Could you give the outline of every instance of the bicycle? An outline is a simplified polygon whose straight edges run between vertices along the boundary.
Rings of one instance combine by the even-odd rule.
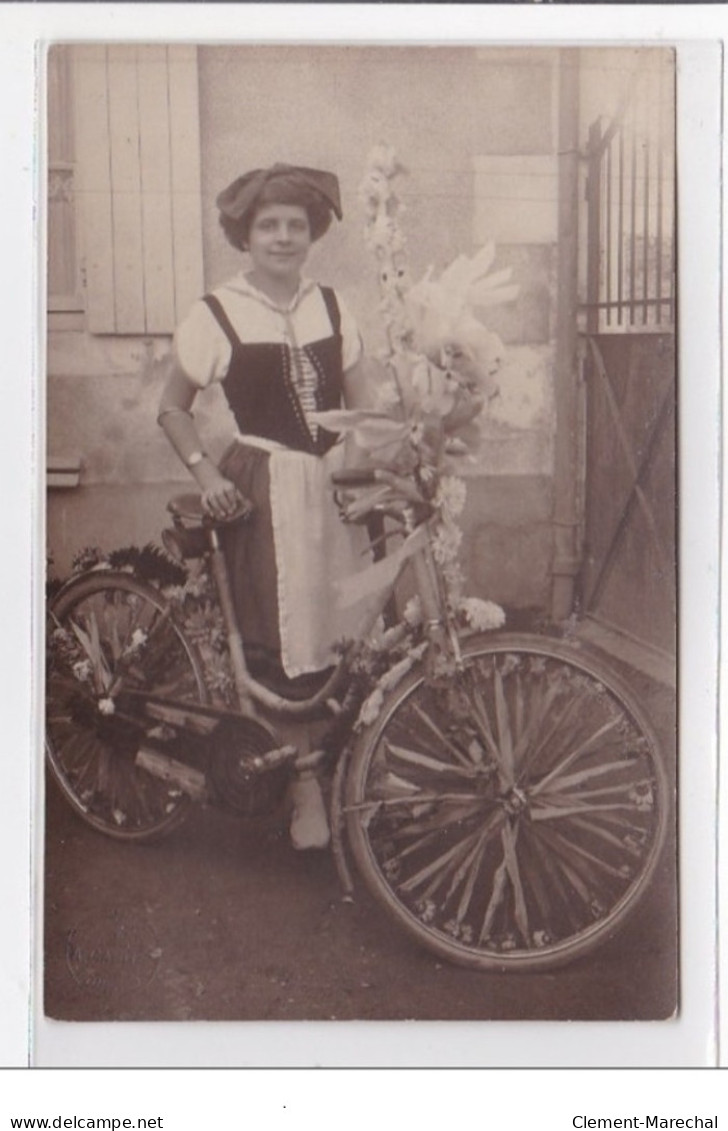
[[[653,727],[624,681],[587,647],[543,634],[464,630],[449,607],[440,564],[432,547],[440,510],[432,484],[424,491],[416,470],[412,476],[388,475],[383,500],[380,475],[371,470],[340,473],[334,484],[344,520],[364,521],[376,514],[404,538],[396,577],[409,568],[423,613],[415,628],[402,616],[384,632],[395,654],[380,650],[376,682],[362,685],[356,642],[349,644],[321,686],[301,700],[286,699],[250,673],[234,614],[221,540],[224,524],[204,516],[198,496],[180,495],[168,504],[174,524],[163,534],[164,546],[214,579],[234,677],[235,707],[211,704],[200,656],[172,603],[158,588],[128,573],[99,568],[66,583],[50,604],[46,750],[52,775],[77,814],[96,830],[124,841],[146,841],[170,833],[187,816],[194,801],[221,801],[245,815],[270,811],[280,802],[292,773],[330,769],[332,847],[345,892],[353,890],[348,854],[375,900],[416,942],[450,962],[482,970],[522,971],[555,967],[589,952],[609,938],[639,903],[652,880],[665,841],[670,808],[668,782]],[[276,725],[293,720],[328,720],[330,728],[319,749],[302,756],[277,736]],[[377,501],[364,494],[378,484]]]

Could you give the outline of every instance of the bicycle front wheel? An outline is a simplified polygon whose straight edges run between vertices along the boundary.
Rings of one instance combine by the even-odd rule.
[[[443,958],[471,968],[521,971],[556,966],[588,953],[612,935],[639,901],[655,870],[666,835],[669,793],[655,733],[626,686],[599,660],[564,642],[531,635],[476,637],[465,646],[461,672],[444,688],[430,686],[417,670],[389,695],[376,722],[361,735],[352,757],[346,793],[347,828],[357,866],[373,895],[410,935]]]
[[[123,716],[116,708],[115,695],[127,691],[205,702],[207,698],[202,673],[195,653],[174,620],[170,606],[158,591],[129,575],[99,571],[81,579],[60,593],[49,609],[46,691],[46,752],[50,769],[65,798],[84,821],[104,834],[127,841],[151,840],[172,831],[188,813],[191,799],[178,788],[150,774],[135,761],[152,723]]]

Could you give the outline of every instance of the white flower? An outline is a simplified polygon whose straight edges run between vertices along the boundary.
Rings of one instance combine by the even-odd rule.
[[[422,621],[422,605],[419,595],[416,595],[407,601],[403,613],[403,618],[407,625],[414,627]]]
[[[482,631],[500,628],[505,622],[505,614],[502,608],[493,602],[482,600],[478,598],[463,598],[459,604],[459,610],[463,615],[469,626],[475,630]]]
[[[420,396],[425,396],[431,392],[431,382],[429,366],[425,357],[418,357],[412,365],[410,379],[413,390]]]
[[[436,498],[436,502],[448,516],[455,518],[461,514],[465,506],[467,491],[465,483],[460,479],[454,476],[445,476],[440,481]]]
[[[112,698],[103,698],[98,700],[98,708],[101,714],[106,715],[112,715],[115,711],[115,705]]]
[[[437,562],[441,565],[446,565],[456,559],[461,545],[463,535],[461,530],[453,525],[441,524],[433,538],[432,549]]]
[[[90,661],[87,659],[86,659],[73,663],[73,673],[76,678],[81,681],[86,681],[91,677],[92,671],[92,667]]]
[[[140,648],[147,642],[147,634],[142,628],[136,628],[133,633],[131,639],[131,647],[135,649]]]
[[[420,422],[413,422],[410,427],[410,442],[416,447],[420,445],[424,438],[424,425]]]
[[[398,406],[401,400],[397,387],[393,381],[385,381],[378,387],[375,397],[375,406],[376,410],[386,412]]]
[[[437,908],[435,903],[430,899],[426,899],[417,904],[417,910],[422,921],[426,923],[432,922],[435,917]]]
[[[367,726],[372,724],[377,718],[382,708],[384,696],[381,688],[376,687],[363,703],[358,718],[358,724],[362,726]]]
[[[380,680],[380,688],[385,691],[390,690],[397,685],[404,676],[411,668],[414,661],[411,655],[407,655],[400,661],[389,669]]]

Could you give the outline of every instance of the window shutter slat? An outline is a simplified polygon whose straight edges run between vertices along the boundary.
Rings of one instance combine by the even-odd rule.
[[[139,137],[139,115],[136,49],[127,45],[108,48],[109,123],[111,155],[112,217],[114,252],[114,299],[117,333],[136,333],[145,331],[145,312],[142,238],[141,167]]]
[[[170,125],[168,107],[168,81],[166,48],[140,48],[138,55],[139,124],[140,132],[143,273],[145,288],[145,328],[148,333],[168,332],[175,322],[173,241],[172,236]]]
[[[85,264],[87,325],[91,333],[111,333],[115,328],[114,293],[114,266],[111,200],[111,181],[106,54],[105,47],[89,45],[76,48],[74,75],[76,118],[76,191],[82,235],[82,253]]]
[[[180,320],[204,289],[201,220],[202,215],[200,162],[201,158],[199,103],[196,48],[185,45],[168,47],[171,166],[172,178],[172,226],[173,230],[176,321]]]

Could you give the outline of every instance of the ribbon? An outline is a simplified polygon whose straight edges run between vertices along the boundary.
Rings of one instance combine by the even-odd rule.
[[[397,578],[402,567],[407,560],[426,546],[428,541],[427,528],[423,523],[408,537],[399,549],[388,555],[380,561],[351,576],[335,583],[337,606],[342,609],[351,607],[359,601],[393,585]]]

